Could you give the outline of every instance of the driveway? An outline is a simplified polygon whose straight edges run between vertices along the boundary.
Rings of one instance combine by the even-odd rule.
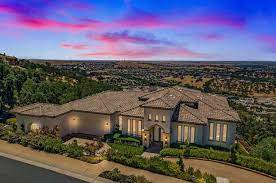
[[[0,155],[0,182],[3,183],[56,183],[85,183],[84,181],[78,180],[74,178],[60,174],[41,168],[30,165],[20,162],[2,157]]]
[[[201,171],[210,173],[217,177],[223,177],[229,179],[230,183],[275,183],[276,181],[276,180],[247,170],[232,166],[219,163],[210,161],[191,159],[184,159],[184,163],[186,167],[190,166]],[[165,158],[172,161],[176,161],[176,159],[174,158]]]

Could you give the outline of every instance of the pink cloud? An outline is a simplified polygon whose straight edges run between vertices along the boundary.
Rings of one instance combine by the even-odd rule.
[[[98,57],[96,56],[105,57],[109,57],[123,59],[125,58],[130,59],[143,59],[152,58],[156,56],[172,56],[176,57],[193,58],[204,58],[208,56],[208,55],[200,53],[195,52],[185,48],[171,47],[132,47],[120,45],[115,46],[112,44],[108,44],[101,47],[100,47],[93,52],[85,53],[79,55],[79,56],[88,58],[91,57]]]
[[[133,34],[128,31],[122,31],[120,32],[110,32],[102,34],[94,35],[88,35],[88,38],[93,40],[97,40],[103,42],[111,42],[109,43],[118,42],[124,42],[140,44],[158,44],[169,45],[173,45],[173,43],[169,41],[162,39],[157,39],[155,35],[148,33],[142,32],[134,34]]]
[[[224,37],[222,35],[218,34],[213,33],[215,34],[204,34],[200,35],[200,38],[207,41],[218,41],[223,39]]]
[[[276,36],[268,35],[260,35],[256,37],[258,41],[259,41],[265,44],[271,51],[276,52]]]
[[[88,45],[86,44],[73,44],[67,43],[63,43],[62,42],[61,47],[67,49],[79,50],[83,50],[88,49]]]
[[[3,13],[14,16],[7,22],[8,25],[19,28],[23,27],[24,28],[36,29],[47,30],[70,31],[81,31],[90,29],[94,29],[102,25],[102,22],[96,20],[88,19],[78,19],[74,21],[66,22],[51,18],[48,18],[49,13],[48,9],[51,9],[52,12],[60,14],[66,14],[65,9],[64,9],[55,3],[53,3],[50,1],[38,1],[36,5],[31,6],[27,3],[21,2],[12,2],[0,3],[0,13]],[[59,0],[64,1],[63,6],[67,7],[74,6],[73,10],[74,9],[78,9],[89,8],[89,4],[71,1]]]
[[[29,17],[31,18],[25,17],[18,17],[18,18],[14,20],[9,22],[9,25],[14,27],[21,28],[26,28],[38,30],[46,30],[65,31],[73,31],[71,32],[89,30],[93,29],[97,29],[102,23],[98,21],[94,21],[90,20],[91,21],[85,20],[81,20],[77,23],[73,22],[74,23],[68,22],[64,22],[52,19],[44,18],[35,18]]]

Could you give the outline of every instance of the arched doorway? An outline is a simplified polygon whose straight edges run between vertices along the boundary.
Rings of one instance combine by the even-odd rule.
[[[150,147],[156,147],[154,148],[158,149],[163,147],[163,140],[162,135],[164,132],[164,131],[163,127],[160,126],[156,124],[152,126],[149,129],[149,143]]]

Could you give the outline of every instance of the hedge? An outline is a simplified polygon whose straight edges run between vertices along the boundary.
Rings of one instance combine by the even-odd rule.
[[[174,177],[185,180],[190,181],[192,181],[192,177],[195,176],[198,180],[203,179],[207,182],[210,183],[216,182],[216,180],[214,176],[208,174],[204,174],[203,173],[203,176],[199,170],[195,171],[191,168],[189,169],[193,171],[182,171],[180,170],[180,166],[175,163],[168,161],[164,160],[160,157],[144,158],[140,156],[126,156],[125,152],[116,150],[114,149],[110,149],[108,153],[107,158],[108,160],[112,161],[132,167],[150,171],[152,172]]]
[[[262,172],[263,172],[276,177],[276,164],[274,163],[268,162],[264,160],[261,159],[248,156],[241,155],[237,155],[237,159],[235,163],[241,166],[245,167]]]
[[[124,144],[109,143],[109,145],[112,149],[122,152],[120,153],[124,153],[125,156],[129,157],[137,155],[141,155],[144,151],[144,147],[142,146],[136,147],[138,146],[132,146]]]
[[[225,162],[233,163],[244,167],[259,171],[273,176],[276,176],[276,164],[257,158],[237,154],[236,157],[237,157],[235,161],[233,162],[231,160],[231,154],[227,152],[214,150],[204,149],[200,148],[196,148],[188,150],[190,152],[187,152],[187,150],[171,148],[161,149],[160,154],[162,156],[168,156],[177,157],[180,155],[184,155],[188,157],[192,157],[203,158],[213,160],[217,160]]]
[[[102,172],[99,176],[104,178],[109,179],[116,182],[123,183],[151,183],[151,182],[147,180],[144,176],[126,175],[120,173],[120,171],[116,168],[110,171],[106,171]]]
[[[169,148],[165,148],[161,150],[160,153],[161,156],[167,156],[178,157],[179,155],[182,156],[184,155],[184,150],[182,149]]]

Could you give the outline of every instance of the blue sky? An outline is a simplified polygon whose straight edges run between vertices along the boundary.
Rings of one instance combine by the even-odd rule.
[[[23,1],[9,0],[0,0],[0,36],[1,44],[0,51],[23,58],[70,59],[102,59],[177,60],[235,60],[239,61],[252,60],[275,60],[276,56],[276,2],[272,0],[261,1],[257,0],[159,0],[84,0],[77,1],[71,0],[27,0]]]

